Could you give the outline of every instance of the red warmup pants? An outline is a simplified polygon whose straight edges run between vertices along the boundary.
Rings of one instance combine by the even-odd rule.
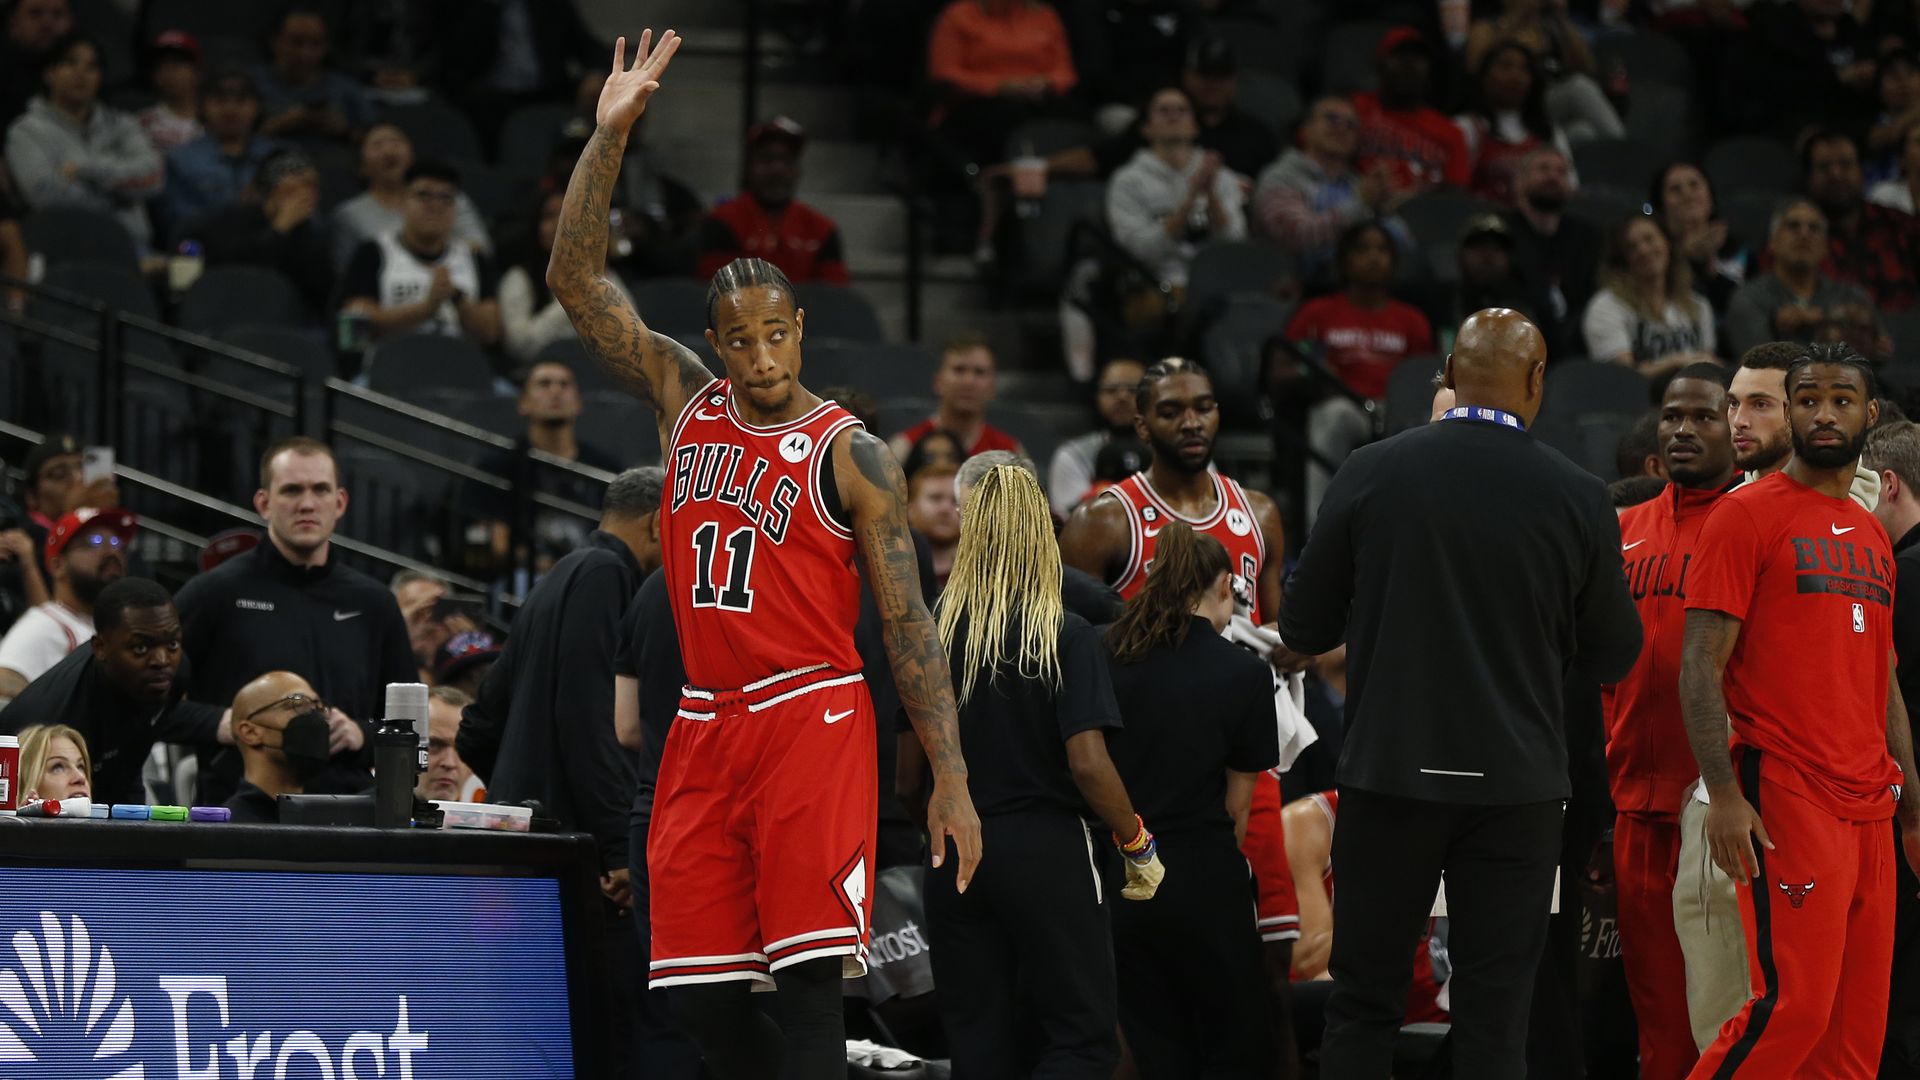
[[[1755,843],[1761,871],[1750,885],[1736,887],[1747,938],[1754,998],[1720,1030],[1690,1075],[1695,1078],[1817,1078],[1821,1080],[1873,1080],[1880,1063],[1890,989],[1895,895],[1892,833],[1885,820],[1855,821],[1836,817],[1795,793],[1790,767],[1747,748],[1738,763],[1742,789],[1767,828],[1776,849],[1768,852]]]
[[[1638,1028],[1641,1080],[1683,1080],[1699,1056],[1690,1027],[1683,953],[1675,930],[1673,900],[1679,845],[1679,824],[1672,818],[1623,812],[1615,820],[1613,854],[1622,960]]]

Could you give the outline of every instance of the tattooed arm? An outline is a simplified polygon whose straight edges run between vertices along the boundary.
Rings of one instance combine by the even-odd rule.
[[[946,654],[921,593],[916,555],[905,517],[906,486],[899,464],[881,440],[857,428],[838,437],[832,449],[835,472],[844,505],[851,510],[856,538],[881,618],[883,639],[901,701],[926,753],[935,782],[925,817],[936,867],[944,862],[947,836],[952,836],[960,859],[956,884],[964,891],[980,859],[980,826],[967,789],[967,771],[960,745],[955,701]]]
[[[1734,881],[1745,884],[1760,868],[1752,841],[1755,836],[1768,851],[1774,848],[1761,819],[1743,793],[1734,773],[1727,735],[1728,716],[1723,691],[1723,672],[1741,632],[1741,621],[1724,613],[1704,610],[1686,611],[1679,686],[1683,719],[1687,736],[1711,801],[1705,828],[1713,861]]]
[[[664,437],[688,399],[714,378],[695,355],[670,337],[649,331],[625,293],[614,284],[605,267],[609,206],[631,127],[644,110],[681,39],[669,30],[649,53],[651,30],[642,34],[634,68],[625,66],[625,38],[617,42],[613,67],[597,106],[598,124],[568,183],[546,277],[549,288],[568,314],[586,350],[615,379],[656,411]]]

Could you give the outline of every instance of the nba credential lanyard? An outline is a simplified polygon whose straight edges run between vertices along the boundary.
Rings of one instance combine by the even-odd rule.
[[[1517,416],[1502,410],[1492,408],[1471,406],[1458,406],[1444,412],[1439,419],[1446,420],[1455,420],[1462,419],[1501,424],[1525,432],[1526,426]]]

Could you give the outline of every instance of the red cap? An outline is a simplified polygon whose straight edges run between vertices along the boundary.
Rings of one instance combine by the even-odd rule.
[[[202,49],[197,37],[185,31],[171,28],[154,37],[151,48],[154,53],[169,52],[178,52],[188,55],[196,64],[202,59]]]
[[[1375,54],[1376,59],[1382,59],[1401,48],[1408,46],[1414,46],[1426,51],[1428,47],[1427,39],[1418,29],[1407,25],[1401,25],[1390,28],[1382,35],[1377,44]]]
[[[132,512],[119,508],[81,508],[63,515],[55,524],[48,536],[45,547],[45,557],[50,566],[52,560],[61,554],[72,539],[81,534],[104,529],[118,536],[124,545],[130,544],[138,532],[137,517]]]
[[[207,547],[203,549],[198,559],[199,568],[203,572],[210,571],[229,559],[253,549],[260,543],[261,535],[256,529],[236,528],[216,535],[210,539]]]
[[[791,142],[797,151],[804,148],[806,137],[804,128],[798,122],[787,116],[777,116],[772,119],[755,124],[747,130],[745,145],[750,148],[768,139],[779,139]]]

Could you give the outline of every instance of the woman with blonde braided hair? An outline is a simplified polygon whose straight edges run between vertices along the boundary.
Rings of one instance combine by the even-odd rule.
[[[1122,851],[1127,899],[1150,898],[1163,875],[1153,838],[1137,815],[1106,751],[1107,729],[1118,727],[1119,713],[1099,632],[1060,604],[1060,562],[1046,496],[1032,473],[1014,464],[990,468],[968,494],[954,564],[936,614],[955,683],[963,755],[969,763],[968,785],[992,854],[960,893],[952,861],[928,871],[926,899],[934,972],[956,1080],[1000,1080],[1021,1075],[1108,1080],[1118,1062],[1115,974],[1103,864],[1111,865],[1086,818],[1097,818]],[[1037,1043],[1023,1035],[1032,1028],[1041,1034]]]
[[[1113,745],[1113,760],[1178,873],[1150,902],[1118,908],[1113,919],[1121,1024],[1141,1078],[1188,1076],[1259,1078],[1296,1075],[1289,1012],[1283,1002],[1292,941],[1264,945],[1256,922],[1254,881],[1235,834],[1243,831],[1256,785],[1280,759],[1272,674],[1265,662],[1221,636],[1235,610],[1232,560],[1219,541],[1176,520],[1161,527],[1145,584],[1125,605],[1105,637],[1123,728]]]

